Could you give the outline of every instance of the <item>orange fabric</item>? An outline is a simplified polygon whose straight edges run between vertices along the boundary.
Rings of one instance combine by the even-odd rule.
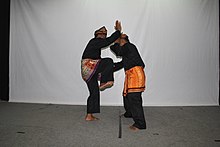
[[[128,94],[126,93],[137,92],[143,92],[145,89],[145,83],[146,79],[143,67],[141,66],[136,66],[130,69],[125,71],[125,78],[124,85],[123,96],[125,96]]]

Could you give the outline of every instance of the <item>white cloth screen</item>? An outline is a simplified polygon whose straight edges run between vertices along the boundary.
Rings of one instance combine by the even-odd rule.
[[[109,36],[114,30],[114,23],[117,19],[122,22],[123,32],[130,36],[130,41],[136,45],[146,65],[145,71],[147,76],[147,88],[143,95],[143,106],[177,106],[200,105],[217,105],[219,96],[219,13],[218,0],[113,0],[11,0],[10,67],[10,102],[48,103],[85,105],[89,94],[85,82],[81,79],[80,64],[82,53],[87,43],[93,36],[94,31],[104,25],[107,27]],[[101,93],[101,105],[122,105],[122,93],[124,77],[124,70],[115,73],[115,83],[114,87]],[[119,61],[108,48],[102,51],[102,57],[111,57],[115,61]]]

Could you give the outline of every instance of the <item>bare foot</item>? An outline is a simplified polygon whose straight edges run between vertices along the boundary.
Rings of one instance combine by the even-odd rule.
[[[99,87],[100,91],[104,91],[105,89],[110,88],[113,86],[114,82],[113,81],[109,81],[106,83],[101,83]]]
[[[140,129],[134,126],[130,126],[129,129],[131,129],[133,131],[138,131]]]
[[[98,120],[100,119],[92,115],[92,117],[94,120]]]
[[[87,114],[85,118],[86,121],[93,121],[98,120],[100,119],[96,117],[91,114]]]

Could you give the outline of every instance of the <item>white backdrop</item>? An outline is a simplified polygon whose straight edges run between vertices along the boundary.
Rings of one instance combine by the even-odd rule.
[[[17,102],[46,103],[85,105],[89,93],[87,87],[80,74],[80,62],[83,50],[88,42],[93,36],[94,31],[104,25],[107,27],[109,36],[114,30],[114,23],[116,19],[122,21],[123,32],[128,34],[131,42],[136,45],[146,65],[145,71],[147,75],[147,89],[143,94],[144,106],[150,106],[211,105],[218,105],[219,63],[219,9],[218,0],[110,0],[11,0],[11,27],[10,54],[10,102]],[[122,105],[122,94],[124,74],[122,70],[115,74],[115,83],[114,87],[101,93],[101,105]],[[116,61],[120,61],[107,49],[102,51],[102,57],[111,57]]]

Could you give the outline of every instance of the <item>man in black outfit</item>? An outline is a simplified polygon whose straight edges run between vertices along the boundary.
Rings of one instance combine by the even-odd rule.
[[[97,120],[99,119],[94,116],[93,117],[93,113],[100,113],[100,91],[102,91],[113,86],[114,81],[113,72],[113,60],[110,58],[101,58],[101,49],[110,45],[111,44],[120,37],[121,33],[121,23],[118,21],[116,21],[115,26],[115,30],[116,30],[111,36],[106,38],[107,34],[107,30],[104,26],[94,32],[95,37],[90,40],[85,49],[82,56],[81,67],[82,76],[86,83],[88,87],[90,94],[87,100],[87,114],[85,118],[85,120],[90,121]],[[100,85],[98,85],[98,80],[100,77]]]
[[[124,88],[123,93],[123,97],[124,107],[126,112],[124,113],[124,117],[129,118],[133,118],[133,119],[135,123],[129,128],[132,130],[146,129],[146,125],[143,108],[142,103],[142,98],[141,94],[145,89],[145,76],[144,69],[145,65],[135,45],[131,43],[130,42],[127,35],[123,34],[122,34],[120,38],[121,39],[116,40],[114,45],[113,45],[109,48],[114,52],[116,56],[122,57],[122,61],[114,64],[114,71],[116,71],[123,67],[124,67],[125,73],[126,74]]]

